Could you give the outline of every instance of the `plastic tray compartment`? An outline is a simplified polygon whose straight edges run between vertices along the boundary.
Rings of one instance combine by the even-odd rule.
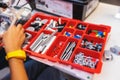
[[[75,30],[75,32],[73,34],[73,38],[80,40],[81,40],[84,32],[80,30]]]
[[[80,44],[80,47],[85,49],[97,52],[99,52],[99,53],[102,57],[103,51],[104,53],[105,44],[105,40],[101,38],[97,38],[92,36],[85,35],[84,37],[83,35],[83,38]]]
[[[86,31],[87,27],[88,27],[88,23],[83,22],[81,21],[77,21],[76,19],[77,23],[77,24],[75,28],[79,30]]]
[[[60,62],[64,64],[69,64],[69,60],[72,54],[77,46],[78,42],[78,40],[74,38],[68,38],[68,39],[62,49],[58,56]]]
[[[77,26],[77,21],[75,20],[73,20],[71,19],[66,26],[68,28],[75,28],[76,24]]]
[[[110,32],[110,27],[109,26],[97,25],[93,24],[89,24],[88,28],[87,29],[86,34],[90,35],[91,36],[102,38],[106,38],[107,37],[109,32]]]
[[[53,32],[44,30],[42,31],[38,34],[37,35],[31,42],[27,47],[27,50],[31,55],[43,58],[46,58],[42,55],[44,55],[46,51],[50,46],[56,37],[55,38],[56,34],[54,36],[50,36],[52,33],[53,35]],[[45,41],[45,42],[44,43],[44,41]]]
[[[100,73],[101,71],[102,66],[102,62],[100,61],[100,57],[98,53],[96,52],[90,51],[85,49],[79,48],[77,48],[70,59],[71,64],[73,68],[75,68],[86,71],[92,73]]]
[[[57,61],[57,58],[62,49],[64,45],[67,40],[67,37],[63,36],[58,36],[52,44],[45,54],[48,56],[47,58],[52,61]]]
[[[49,18],[51,17],[44,15],[40,15],[40,13],[37,13],[33,15],[26,23],[23,27],[27,30],[34,31],[32,32],[37,32],[45,27],[45,25],[47,25],[49,21]],[[37,22],[39,21],[35,19],[39,18],[40,19],[39,22]],[[31,27],[31,23],[36,23],[38,24],[33,24]],[[39,26],[38,27],[38,25],[39,25]],[[34,28],[34,26],[35,26],[35,27]]]
[[[76,29],[68,28],[64,28],[62,32],[61,31],[61,35],[69,37],[72,37],[75,30]]]
[[[44,29],[47,30],[54,31],[54,29],[58,29],[58,32],[61,32],[64,27],[65,27],[69,20],[64,18],[56,17],[50,16],[52,17],[48,20],[50,20],[48,24],[49,25],[46,25]]]
[[[37,33],[29,31],[25,31],[25,35],[26,37],[24,43],[23,42],[22,48],[24,49],[29,45],[36,35]]]

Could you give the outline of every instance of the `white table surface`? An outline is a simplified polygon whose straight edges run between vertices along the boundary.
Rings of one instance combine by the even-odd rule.
[[[98,24],[102,24],[111,26],[111,28],[110,37],[106,45],[105,49],[108,49],[108,51],[110,47],[116,45],[120,46],[120,19],[117,19],[114,17],[120,7],[120,6],[110,5],[111,4],[100,3],[96,10],[84,21],[87,22]],[[113,61],[105,62],[103,62],[102,70],[100,74],[95,74],[93,78],[93,80],[120,80],[120,56],[115,55],[114,53],[113,55],[113,59],[114,57]]]
[[[108,49],[108,51],[110,47],[116,45],[120,46],[120,19],[117,19],[114,17],[120,7],[120,6],[110,5],[111,4],[100,3],[98,7],[95,10],[85,21],[86,22],[88,22],[96,24],[102,24],[111,26],[110,38],[109,39],[106,45],[105,49]],[[100,74],[94,74],[93,79],[94,80],[120,80],[120,56],[118,56],[114,54],[113,55],[113,59],[114,57],[113,61],[105,62],[103,62],[102,70]]]
[[[85,21],[86,22],[97,24],[102,24],[111,26],[110,38],[109,39],[106,45],[105,49],[107,50],[108,48],[108,51],[110,47],[116,45],[120,46],[120,36],[119,38],[120,32],[120,19],[116,19],[115,16],[116,12],[117,14],[119,7],[120,9],[120,6],[110,5],[111,4],[100,3],[98,7],[95,10]],[[94,80],[120,80],[120,69],[119,71],[120,65],[120,56],[118,56],[114,54],[113,55],[114,58],[113,61],[105,62],[103,62],[102,70],[100,74],[94,74],[93,79]]]

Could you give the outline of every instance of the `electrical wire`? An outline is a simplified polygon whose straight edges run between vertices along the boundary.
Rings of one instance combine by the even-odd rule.
[[[21,0],[18,0],[17,4],[16,5],[17,7],[18,5],[20,1]]]
[[[27,1],[26,3],[20,6],[20,8],[21,8],[28,4]]]

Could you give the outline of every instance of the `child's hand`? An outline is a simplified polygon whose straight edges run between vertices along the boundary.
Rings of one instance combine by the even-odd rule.
[[[21,49],[23,43],[25,39],[24,28],[23,30],[22,25],[19,24],[19,26],[18,24],[16,28],[16,26],[12,26],[8,28],[8,30],[4,33],[3,38],[3,42],[5,47],[6,53],[10,52]]]

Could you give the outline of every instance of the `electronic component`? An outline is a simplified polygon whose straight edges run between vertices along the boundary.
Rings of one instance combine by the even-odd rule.
[[[112,51],[106,50],[105,49],[103,56],[103,60],[105,61],[109,61],[113,60],[113,56],[111,52]]]

